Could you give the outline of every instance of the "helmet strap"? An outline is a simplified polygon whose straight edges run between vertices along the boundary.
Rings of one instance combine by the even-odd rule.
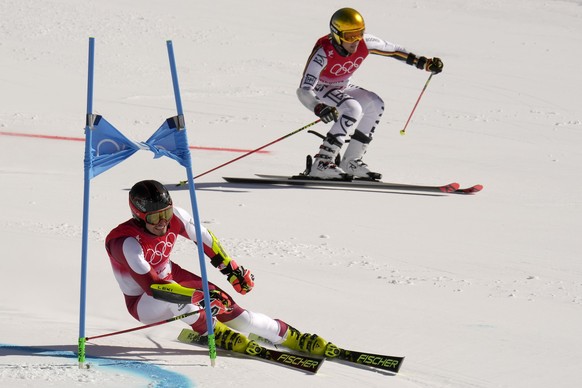
[[[350,55],[350,54],[342,45],[337,43],[333,36],[331,38],[332,44],[333,46],[336,50],[341,56],[346,57]]]

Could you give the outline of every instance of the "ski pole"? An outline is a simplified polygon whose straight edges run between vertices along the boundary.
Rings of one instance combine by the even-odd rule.
[[[162,321],[132,328],[120,331],[95,336],[91,337],[85,337],[85,341],[116,335],[130,332],[144,329],[160,325],[174,321],[179,320],[192,315],[197,314],[201,311],[197,310],[167,319]]]
[[[287,138],[299,132],[316,124],[322,120],[320,119],[308,124],[281,137],[271,142],[260,147],[250,151],[240,156],[220,165],[202,173],[193,178],[196,179],[207,174],[225,166],[234,162],[263,149],[282,140]],[[179,185],[182,185],[186,182],[182,181]]]
[[[416,108],[420,100],[430,81],[434,73],[431,72],[431,73],[426,82],[412,110],[404,127],[400,132],[401,135],[405,135],[406,131],[405,133],[407,127]]]

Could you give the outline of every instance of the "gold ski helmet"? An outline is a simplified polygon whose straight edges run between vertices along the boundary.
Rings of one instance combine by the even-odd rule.
[[[342,45],[342,41],[350,43],[363,39],[363,35],[365,30],[365,23],[361,14],[353,8],[343,8],[336,11],[332,16],[330,22],[330,28],[333,39],[338,45]]]

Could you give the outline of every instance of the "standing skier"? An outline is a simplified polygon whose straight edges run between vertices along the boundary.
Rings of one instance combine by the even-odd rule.
[[[303,334],[281,320],[271,318],[261,313],[253,312],[240,307],[232,297],[213,284],[209,283],[213,317],[207,317],[203,308],[204,300],[201,278],[178,265],[169,258],[179,236],[197,242],[193,218],[185,210],[174,206],[170,194],[162,184],[153,180],[145,180],[134,184],[129,193],[129,205],[133,217],[113,229],[106,238],[105,244],[115,277],[124,296],[128,312],[141,323],[149,324],[198,310],[199,313],[182,318],[193,330],[203,335],[207,333],[207,319],[213,319],[216,345],[229,350],[252,353],[255,343],[239,332],[252,333],[293,350],[319,355],[334,356],[331,351],[334,346],[315,334]],[[204,251],[213,266],[226,276],[228,281],[237,292],[244,295],[254,288],[254,277],[249,270],[239,265],[225,253],[216,237],[207,228],[201,227]]]
[[[352,8],[341,8],[333,14],[330,21],[331,33],[318,39],[307,62],[297,94],[300,101],[308,109],[316,114],[325,123],[334,122],[314,159],[308,175],[322,179],[348,179],[352,176],[367,179],[381,179],[381,174],[370,170],[362,160],[377,125],[384,110],[383,100],[376,94],[350,83],[351,77],[370,53],[394,58],[416,67],[436,74],[442,72],[443,64],[439,58],[428,58],[410,53],[402,47],[365,33],[365,24],[362,15]],[[334,162],[349,133],[352,137],[338,167]]]

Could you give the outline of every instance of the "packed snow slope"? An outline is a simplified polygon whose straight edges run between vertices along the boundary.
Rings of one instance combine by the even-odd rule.
[[[0,189],[3,290],[0,296],[0,385],[15,387],[71,386],[202,387],[488,387],[577,387],[582,379],[582,272],[581,95],[582,2],[578,0],[394,1],[373,0],[342,3],[330,0],[281,2],[264,0],[211,2],[111,0],[1,0],[0,5]],[[358,189],[318,189],[230,185],[221,176],[252,176],[256,173],[293,174],[302,171],[306,155],[316,153],[320,139],[304,131],[196,180],[201,221],[220,238],[230,255],[256,275],[256,287],[249,295],[236,297],[241,306],[285,320],[302,331],[315,332],[344,348],[407,356],[400,374],[395,376],[327,361],[315,376],[221,352],[213,369],[205,349],[176,342],[181,322],[93,341],[86,347],[92,369],[80,370],[77,365],[83,197],[83,144],[87,95],[88,40],[96,38],[94,113],[102,115],[133,141],[145,141],[176,110],[165,41],[173,41],[188,134],[195,176],[281,137],[317,119],[298,102],[295,93],[306,61],[317,38],[327,33],[330,14],[347,5],[364,14],[368,32],[400,45],[417,54],[443,59],[444,72],[432,78],[403,137],[399,134],[429,74],[389,58],[369,56],[352,81],[381,95],[387,107],[365,160],[388,181],[416,184],[484,184],[484,190],[475,196],[437,195]],[[139,326],[127,312],[102,244],[108,231],[128,218],[127,191],[137,180],[154,179],[173,185],[186,177],[185,170],[169,158],[153,159],[150,152],[141,152],[91,181],[86,324],[88,337]],[[195,271],[200,270],[195,245],[183,242],[175,248],[174,260]],[[175,203],[190,208],[188,190],[170,185]],[[209,279],[230,290],[225,278],[209,266]],[[324,134],[329,126],[319,123],[312,128]]]

